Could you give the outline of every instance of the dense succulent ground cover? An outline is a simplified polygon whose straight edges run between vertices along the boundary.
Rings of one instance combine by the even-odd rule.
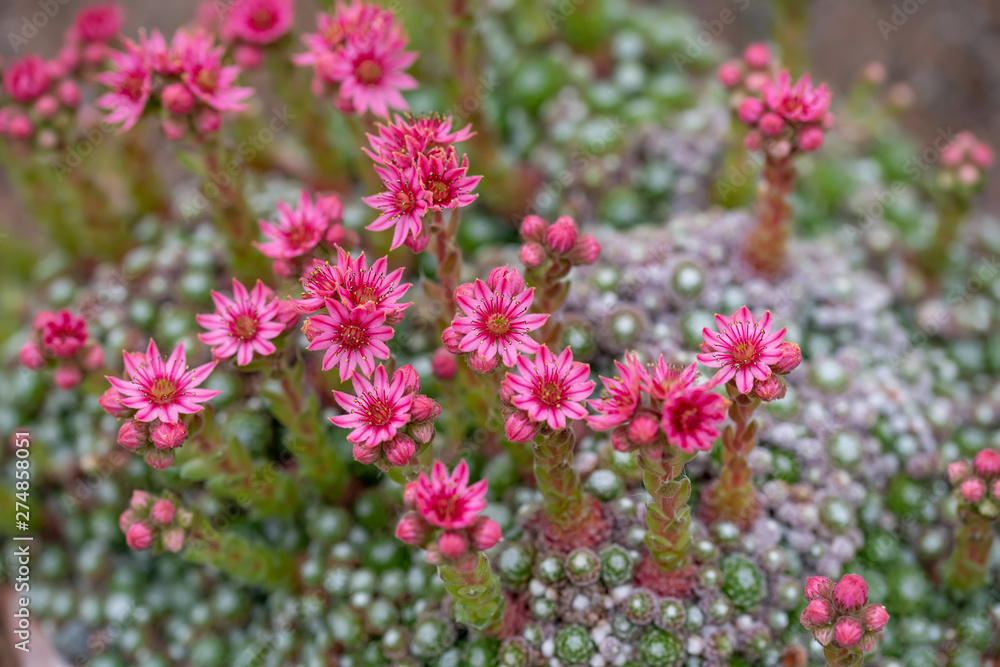
[[[0,452],[5,474],[0,506],[30,505],[28,528],[2,523],[4,534],[34,536],[30,614],[70,665],[564,666],[779,665],[988,665],[999,659],[996,518],[1000,511],[1000,277],[997,221],[972,206],[994,156],[969,133],[943,134],[922,147],[900,135],[894,119],[912,94],[872,63],[851,91],[832,91],[781,64],[802,62],[797,43],[751,44],[729,61],[683,13],[608,0],[540,6],[531,2],[442,3],[429,15],[406,4],[338,3],[293,32],[294,3],[284,0],[209,3],[178,33],[121,35],[122,8],[106,3],[81,10],[59,53],[4,62],[0,122],[6,165],[39,234],[4,237],[1,432],[30,434],[30,469],[15,436]],[[4,561],[7,584],[16,581],[17,563]]]

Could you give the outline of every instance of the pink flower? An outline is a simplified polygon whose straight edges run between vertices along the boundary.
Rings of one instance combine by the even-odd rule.
[[[338,301],[327,300],[326,304],[329,315],[313,315],[307,322],[313,334],[308,349],[312,350],[325,349],[322,370],[330,370],[338,364],[341,382],[347,380],[359,366],[364,376],[370,376],[375,369],[375,360],[389,358],[389,350],[385,342],[393,337],[393,328],[384,325],[385,314],[379,311],[369,312],[361,308],[350,310]]]
[[[135,420],[147,422],[157,419],[170,423],[178,421],[181,414],[194,414],[204,409],[200,404],[220,394],[222,392],[197,388],[207,378],[217,363],[213,361],[186,372],[186,359],[183,343],[179,343],[166,361],[162,359],[154,341],[150,340],[146,353],[138,363],[129,353],[124,354],[125,370],[130,379],[126,380],[106,376],[111,385],[122,395],[121,404],[138,411],[135,416]]]
[[[545,249],[541,244],[534,242],[529,242],[522,246],[520,252],[520,259],[527,268],[535,268],[542,265],[546,258],[546,253]]]
[[[567,255],[569,260],[576,265],[589,265],[594,263],[598,260],[601,251],[601,247],[598,241],[592,235],[579,235],[571,251]]]
[[[109,56],[115,68],[97,76],[97,81],[111,90],[98,98],[95,103],[99,107],[109,112],[105,117],[105,122],[113,124],[121,123],[120,132],[128,131],[139,119],[142,115],[150,96],[152,84],[152,74],[142,49],[130,40],[124,40],[125,52],[110,51]]]
[[[401,170],[395,167],[376,165],[375,169],[388,190],[379,194],[361,198],[365,203],[381,212],[381,215],[366,228],[375,231],[383,231],[394,227],[391,249],[395,249],[404,243],[408,237],[417,238],[422,232],[422,219],[431,205],[432,198],[430,193],[423,188],[416,166],[410,165]]]
[[[444,348],[438,348],[432,356],[431,365],[434,376],[442,380],[449,380],[453,378],[457,372],[458,368],[455,355]]]
[[[612,379],[600,377],[605,387],[600,399],[589,401],[589,406],[600,414],[586,417],[587,423],[595,430],[604,431],[628,421],[634,413],[640,402],[640,388],[647,376],[646,370],[640,363],[636,353],[625,355],[625,362],[615,361],[619,375]]]
[[[109,387],[98,401],[104,411],[112,417],[119,418],[126,416],[130,410],[121,405],[120,400],[121,396],[114,387]]]
[[[850,648],[856,645],[864,633],[864,629],[860,621],[852,617],[841,617],[837,622],[834,629],[834,638],[841,647]]]
[[[403,373],[394,372],[390,383],[385,367],[380,365],[375,369],[372,382],[356,373],[351,378],[356,396],[338,391],[333,392],[335,400],[348,414],[334,417],[329,420],[339,427],[353,429],[346,439],[353,443],[359,443],[369,449],[392,440],[410,420],[410,409],[414,394],[406,390]]]
[[[452,130],[452,116],[439,116],[435,114],[414,119],[408,119],[397,115],[394,120],[385,125],[377,123],[378,136],[367,135],[372,150],[363,149],[376,162],[388,165],[405,166],[413,163],[419,154],[424,153],[437,155],[454,144],[464,141],[475,135],[470,124],[460,130]]]
[[[85,343],[88,335],[87,326],[84,318],[74,316],[69,310],[61,310],[55,313],[48,311],[42,311],[36,318],[34,324],[36,329],[40,330],[42,343],[45,349],[56,357],[65,358],[73,356]]]
[[[256,44],[270,44],[286,34],[292,26],[294,8],[292,0],[240,0],[234,4],[225,21],[222,30],[227,39],[236,38]]]
[[[221,61],[225,51],[223,46],[213,47],[211,39],[202,33],[196,33],[181,41],[182,47],[179,51],[181,66],[181,78],[195,96],[208,106],[218,111],[243,111],[246,107],[242,102],[253,94],[253,89],[246,87],[235,87],[234,84],[240,70],[238,66],[223,66]]]
[[[958,461],[949,464],[947,469],[949,480],[953,485],[958,484],[968,478],[972,473],[970,465],[964,461]]]
[[[788,71],[780,73],[775,81],[766,81],[762,91],[764,100],[769,108],[791,123],[814,123],[821,122],[828,111],[832,96],[824,83],[817,88],[813,88],[809,74],[805,74],[793,85]]]
[[[411,287],[410,283],[400,284],[403,272],[401,268],[387,274],[388,257],[381,257],[369,268],[363,252],[353,260],[348,252],[338,247],[338,261],[336,269],[338,276],[337,291],[342,303],[349,308],[361,308],[369,312],[384,312],[388,325],[397,324],[402,320],[404,311],[413,303],[397,303]]]
[[[105,42],[116,36],[121,29],[124,22],[124,12],[118,4],[113,2],[95,4],[82,9],[77,13],[74,25],[75,33],[85,42]]]
[[[417,511],[427,521],[436,526],[451,530],[455,530],[472,526],[476,521],[478,515],[486,506],[487,483],[484,479],[468,487],[469,471],[466,461],[462,460],[450,476],[443,463],[436,461],[433,466],[430,478],[422,471],[417,479],[406,486],[411,489]]]
[[[339,220],[342,210],[342,204],[337,196],[318,197],[314,205],[307,191],[301,192],[298,208],[292,209],[285,201],[278,202],[278,224],[273,224],[262,219],[258,223],[263,234],[270,239],[267,243],[253,243],[265,256],[275,259],[290,259],[306,254],[320,242],[331,223],[331,219]]]
[[[505,434],[509,441],[515,443],[524,443],[532,441],[537,435],[540,429],[538,422],[532,420],[524,410],[516,410],[505,420]]]
[[[21,348],[19,354],[19,360],[25,367],[34,370],[39,370],[45,365],[46,361],[43,353],[38,343],[33,340],[29,340]]]
[[[523,355],[517,356],[516,367],[521,375],[507,374],[504,382],[512,393],[511,403],[516,407],[527,412],[532,421],[546,424],[553,429],[566,428],[567,419],[582,419],[588,415],[582,404],[593,392],[595,383],[589,379],[589,365],[573,361],[572,351],[569,346],[556,358],[546,346],[539,346],[535,360],[530,360]]]
[[[468,164],[468,157],[464,155],[461,164],[441,157],[429,157],[421,153],[418,160],[421,180],[424,188],[430,195],[430,205],[433,210],[452,209],[470,205],[478,196],[471,193],[483,178],[482,176],[467,176]]]
[[[561,216],[548,229],[546,235],[546,243],[552,251],[561,254],[568,253],[574,246],[576,242],[578,234],[578,228],[573,218],[566,216]]]
[[[506,288],[508,284],[505,280],[498,284],[499,290],[494,290],[480,280],[476,280],[468,294],[456,291],[455,300],[463,314],[456,316],[452,324],[454,331],[463,336],[459,345],[462,352],[478,352],[486,362],[499,356],[508,368],[516,363],[518,353],[533,354],[538,348],[538,344],[527,333],[541,327],[550,316],[543,314],[528,314],[533,299],[534,289],[528,288],[516,293]]]
[[[139,551],[145,550],[151,547],[155,536],[154,532],[148,521],[140,521],[129,526],[126,532],[126,542],[131,549]]]
[[[640,377],[642,390],[647,392],[652,398],[663,401],[675,387],[685,387],[693,385],[697,377],[697,372],[694,365],[686,367],[668,363],[661,354],[657,361],[647,372],[644,368]],[[706,389],[719,384],[713,380],[705,385]]]
[[[704,386],[692,385],[687,386],[679,385],[671,390],[664,399],[661,425],[669,443],[686,452],[697,450],[707,451],[711,449],[715,440],[719,434],[719,426],[725,419],[728,402],[725,398],[709,391]]]
[[[166,86],[163,90],[161,97],[164,108],[171,113],[177,115],[183,115],[189,113],[194,107],[195,103],[195,99],[188,87],[181,83],[173,83]]]
[[[962,482],[959,488],[962,497],[966,502],[973,503],[978,503],[985,497],[987,489],[984,481],[978,477],[973,477]]]
[[[1000,475],[1000,453],[994,450],[988,449],[982,449],[976,456],[973,461],[973,467],[977,475],[986,478],[991,478]]]
[[[416,80],[404,72],[418,57],[418,53],[403,51],[406,41],[386,36],[382,36],[365,42],[349,43],[336,55],[330,64],[329,77],[340,84],[340,97],[350,102],[351,106],[361,115],[370,110],[376,116],[387,117],[391,109],[405,110],[409,108],[400,91],[414,89],[418,86]]]
[[[771,55],[769,47],[764,43],[758,42],[750,44],[746,47],[743,53],[743,59],[747,66],[751,68],[760,70],[765,69],[770,65],[771,59]]]
[[[737,61],[728,61],[720,65],[717,71],[717,76],[720,82],[727,88],[734,88],[742,81],[743,75],[740,65]]]
[[[30,54],[23,59],[12,63],[3,71],[3,81],[4,87],[8,94],[19,102],[26,103],[35,99],[43,94],[47,90],[50,80],[46,63],[38,55]]]
[[[162,532],[161,537],[161,542],[165,550],[175,553],[179,552],[183,546],[185,538],[184,530],[178,528],[172,528]]]
[[[173,521],[176,509],[174,505],[170,500],[164,499],[160,499],[154,503],[150,511],[151,518],[157,523],[161,525],[168,525]]]
[[[837,605],[849,612],[856,612],[861,610],[868,602],[868,587],[865,581],[860,575],[854,574],[848,574],[843,576],[833,589],[833,598]]]
[[[771,333],[772,321],[769,310],[759,322],[744,305],[730,318],[717,314],[715,318],[719,333],[703,328],[706,352],[697,356],[698,361],[708,366],[720,368],[712,382],[718,384],[730,381],[735,377],[737,390],[745,394],[753,390],[753,379],[764,380],[772,373],[768,365],[778,362],[783,355],[779,347],[786,332],[785,328]]]
[[[771,365],[771,370],[775,373],[782,375],[787,374],[799,366],[802,359],[801,349],[797,344],[786,341],[779,344],[778,347],[782,355],[779,361]]]
[[[273,292],[259,281],[249,293],[239,281],[233,279],[234,299],[213,290],[211,296],[217,311],[212,314],[199,314],[196,318],[199,325],[209,331],[198,336],[201,341],[212,347],[214,358],[223,359],[236,355],[238,365],[245,366],[251,362],[255,353],[265,356],[272,354],[276,349],[271,340],[280,335],[285,328],[283,324],[276,320],[279,314],[279,300],[273,297]]]

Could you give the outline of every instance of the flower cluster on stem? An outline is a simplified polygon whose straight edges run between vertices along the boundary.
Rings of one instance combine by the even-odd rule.
[[[148,492],[135,490],[132,495],[129,506],[120,516],[119,525],[126,538],[126,542],[131,549],[141,551],[151,549],[155,554],[163,551],[178,552],[183,548],[187,529],[192,525],[192,513],[178,506],[177,499],[169,493],[158,499]]]
[[[56,312],[42,310],[35,318],[29,340],[20,348],[19,361],[27,368],[36,371],[53,366],[55,383],[60,389],[67,390],[79,385],[85,371],[91,371],[101,368],[105,362],[102,348],[88,333],[88,328],[84,318],[64,309]]]
[[[989,567],[989,556],[994,540],[994,526],[1000,513],[1000,453],[991,449],[984,449],[977,454],[971,466],[965,460],[949,464],[948,474],[959,503],[958,516],[960,521],[953,551],[945,566],[946,581],[950,587],[961,592],[969,592],[981,589],[987,582]]]
[[[359,243],[357,233],[343,226],[342,221],[343,206],[339,197],[335,195],[317,196],[314,204],[307,191],[303,190],[297,207],[293,208],[285,202],[278,202],[278,220],[275,224],[264,220],[258,222],[261,231],[268,240],[262,243],[256,242],[252,244],[262,253],[273,260],[273,269],[275,274],[282,277],[302,276],[304,267],[318,260],[316,251],[323,245],[350,248]]]
[[[233,278],[233,298],[213,290],[211,296],[217,310],[213,313],[197,315],[196,321],[209,332],[199,334],[199,340],[212,347],[214,359],[225,359],[235,356],[237,365],[246,367],[253,359],[254,355],[267,356],[273,354],[276,350],[273,340],[294,324],[299,316],[288,303],[275,298],[272,290],[258,281],[252,290],[248,291],[244,285]]]
[[[740,57],[726,61],[717,69],[717,77],[730,93],[731,102],[736,106],[749,95],[759,94],[766,83],[771,79],[776,61],[767,44],[759,42],[748,45],[744,50]]]
[[[259,66],[263,60],[265,48],[278,42],[290,32],[294,18],[294,0],[241,0],[229,6],[220,28],[221,38],[232,47],[236,63],[246,70],[253,69]]]
[[[801,623],[823,647],[828,664],[832,667],[861,667],[865,654],[874,650],[889,619],[889,615],[883,605],[869,604],[867,582],[858,574],[845,574],[837,584],[825,577],[808,577],[805,587],[805,597],[808,602],[800,617]]]

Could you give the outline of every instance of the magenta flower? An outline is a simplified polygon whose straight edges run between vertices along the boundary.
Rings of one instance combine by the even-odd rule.
[[[407,491],[414,499],[416,509],[423,518],[432,525],[451,530],[466,528],[475,524],[479,513],[486,507],[487,481],[482,479],[469,487],[469,467],[463,459],[450,475],[444,465],[439,460],[434,463],[430,478],[422,471],[418,479],[407,484]]]
[[[464,155],[461,165],[457,164],[453,159],[449,160],[439,157],[431,157],[421,154],[417,160],[424,189],[431,194],[431,208],[435,210],[450,209],[467,206],[479,196],[471,193],[483,178],[482,176],[467,176],[468,164],[468,157]]]
[[[697,450],[707,451],[711,449],[715,440],[719,434],[719,427],[725,419],[728,402],[725,398],[708,390],[704,385],[690,385],[678,384],[668,392],[663,401],[663,410],[660,424],[670,444],[686,452]],[[687,370],[694,376],[694,363]]]
[[[382,257],[369,268],[363,252],[353,260],[349,253],[338,246],[338,261],[336,269],[338,273],[338,292],[341,302],[349,308],[362,308],[370,312],[380,311],[384,313],[388,324],[395,324],[402,320],[403,313],[412,303],[397,303],[411,287],[410,283],[400,284],[403,268],[387,273],[387,257]]]
[[[753,388],[754,379],[765,380],[771,373],[770,365],[778,362],[782,357],[782,351],[779,347],[786,332],[785,328],[771,333],[772,319],[769,310],[759,322],[744,305],[730,318],[717,314],[715,317],[719,332],[703,329],[705,352],[697,356],[698,361],[710,367],[720,368],[713,379],[714,385],[730,381],[735,377],[737,389],[742,393],[749,393]]]
[[[789,122],[798,123],[814,123],[821,122],[827,114],[832,97],[830,92],[825,84],[813,88],[809,74],[805,74],[793,85],[788,71],[780,73],[776,80],[765,82],[762,91],[764,101],[770,109]]]
[[[663,400],[669,395],[674,388],[692,386],[697,376],[697,372],[694,364],[684,367],[667,363],[661,355],[651,369],[641,377],[641,388],[654,399]],[[714,378],[705,387],[710,388],[718,384]]]
[[[64,358],[73,356],[86,342],[88,334],[85,318],[75,316],[69,311],[64,309],[57,312],[43,311],[36,316],[33,326],[40,332],[42,344],[46,350],[56,357]]]
[[[333,61],[330,70],[331,79],[340,83],[340,98],[346,100],[360,114],[370,111],[377,116],[385,117],[389,115],[390,109],[405,110],[409,108],[400,91],[414,89],[418,86],[416,80],[404,71],[417,60],[418,53],[403,51],[405,42],[397,39],[376,39],[364,44],[349,43]]]
[[[375,368],[375,360],[389,358],[389,350],[385,342],[393,337],[392,327],[384,325],[385,313],[378,311],[370,312],[362,308],[350,309],[335,300],[327,300],[326,304],[329,315],[315,315],[308,319],[306,324],[310,350],[326,349],[322,366],[323,370],[331,370],[335,365],[339,366],[340,379],[345,382],[359,366],[365,376],[371,376]]]
[[[301,278],[303,289],[302,298],[290,301],[296,311],[303,314],[309,314],[315,312],[325,305],[326,300],[331,299],[335,300],[339,299],[339,284],[341,277],[339,269],[328,262],[315,262],[311,269]]]
[[[241,0],[233,4],[222,28],[222,32],[227,41],[237,38],[246,42],[263,45],[273,42],[285,35],[290,30],[293,20],[294,8],[292,0]]]
[[[471,124],[460,130],[452,131],[452,116],[428,115],[413,120],[398,116],[386,125],[377,124],[378,136],[367,135],[372,150],[363,149],[374,161],[383,163],[382,155],[391,159],[383,164],[410,164],[417,154],[443,147],[449,147],[453,144],[467,140],[474,135]],[[410,158],[398,163],[400,156]]]
[[[130,40],[124,40],[125,52],[110,51],[109,56],[115,68],[99,75],[96,80],[111,90],[96,100],[96,105],[109,112],[105,117],[105,121],[112,124],[122,123],[119,131],[127,131],[139,120],[142,115],[150,96],[152,83],[152,74],[141,48]]]
[[[233,278],[233,289],[234,299],[213,290],[211,296],[217,311],[211,314],[200,314],[196,317],[198,324],[207,329],[208,333],[199,334],[199,339],[213,348],[213,357],[223,359],[237,355],[237,365],[244,366],[252,361],[254,353],[266,356],[275,352],[276,348],[270,341],[282,333],[285,327],[279,319],[280,301],[273,297],[273,292],[258,280],[254,288],[249,293],[239,281]]]
[[[391,249],[395,249],[402,245],[408,238],[417,238],[422,232],[422,219],[431,204],[431,193],[424,189],[416,166],[408,166],[401,170],[376,164],[375,169],[387,188],[385,192],[362,198],[365,203],[381,212],[381,215],[366,228],[375,231],[383,231],[394,227]]]
[[[571,348],[567,347],[557,358],[544,346],[539,346],[535,359],[531,360],[521,354],[515,363],[520,375],[508,373],[504,381],[505,389],[510,395],[510,401],[514,407],[524,410],[532,421],[546,424],[554,430],[565,428],[569,419],[582,419],[588,415],[582,404],[593,392],[595,383],[589,379],[589,365],[573,360]]]
[[[75,35],[85,42],[96,43],[106,42],[116,36],[122,28],[124,21],[124,12],[119,4],[112,2],[104,2],[85,7],[78,12],[72,29]]]
[[[601,376],[605,389],[600,399],[588,401],[589,406],[597,411],[599,415],[588,415],[585,420],[594,430],[603,431],[622,424],[630,419],[635,412],[641,401],[640,389],[643,385],[647,374],[646,369],[640,363],[636,353],[625,355],[625,363],[614,361],[620,375],[612,379]]]
[[[488,362],[499,355],[504,364],[510,368],[518,362],[518,353],[533,354],[538,348],[538,343],[530,337],[529,332],[540,328],[550,316],[543,314],[528,314],[533,299],[533,287],[516,292],[506,289],[506,281],[500,281],[495,291],[480,280],[476,280],[469,291],[457,290],[455,296],[456,303],[464,314],[456,317],[451,325],[455,331],[463,336],[459,344],[461,352],[477,352]]]
[[[198,388],[207,378],[216,365],[215,361],[200,366],[190,371],[186,371],[186,358],[183,343],[179,343],[166,361],[162,359],[154,341],[150,340],[145,355],[124,353],[125,370],[129,380],[105,376],[120,395],[119,402],[123,406],[137,410],[135,420],[149,422],[158,419],[163,422],[172,423],[177,422],[182,414],[195,414],[203,409],[202,403],[220,394],[222,392]]]
[[[240,71],[239,66],[223,66],[221,61],[226,49],[222,46],[214,47],[210,38],[202,33],[196,33],[180,41],[181,47],[178,53],[181,65],[181,78],[195,96],[208,106],[218,111],[243,111],[246,107],[242,102],[252,95],[254,89],[247,87],[235,87],[234,83]]]
[[[342,209],[340,199],[335,195],[317,198],[314,205],[307,191],[302,190],[298,207],[293,209],[283,201],[278,202],[278,220],[277,225],[260,219],[258,223],[263,234],[271,240],[253,244],[267,257],[287,260],[306,254],[321,241],[332,220],[339,220]]]
[[[3,72],[3,82],[6,92],[17,101],[27,103],[39,97],[47,90],[50,80],[47,64],[37,55],[31,54],[19,61],[12,62]]]
[[[397,434],[410,420],[410,409],[414,394],[408,390],[403,373],[395,372],[390,383],[384,366],[380,365],[375,370],[372,383],[357,373],[351,377],[356,396],[334,390],[334,399],[348,414],[331,418],[330,421],[339,427],[353,429],[346,439],[352,443],[360,444],[367,449],[374,449],[393,440]],[[399,463],[392,462],[402,466],[406,461]]]

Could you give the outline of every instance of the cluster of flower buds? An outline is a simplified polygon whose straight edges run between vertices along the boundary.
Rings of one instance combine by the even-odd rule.
[[[420,393],[420,379],[413,367],[407,364],[395,370],[390,378],[383,365],[375,369],[372,381],[356,373],[351,377],[355,395],[335,390],[334,399],[348,414],[331,417],[331,422],[340,427],[352,429],[347,439],[353,444],[354,459],[365,464],[374,464],[383,470],[407,464],[416,452],[416,443],[423,444],[429,443],[435,435],[434,421],[440,416],[441,408],[434,400]]]
[[[120,125],[120,131],[127,131],[143,116],[151,98],[157,99],[162,110],[161,125],[167,137],[179,141],[190,132],[199,137],[217,132],[221,125],[221,113],[242,111],[246,108],[243,102],[254,93],[251,88],[235,86],[241,67],[234,65],[222,65],[226,47],[214,43],[213,38],[203,32],[177,31],[169,43],[158,30],[148,34],[141,34],[139,43],[124,39],[125,51],[113,51],[108,54],[114,67],[98,76],[98,81],[109,90],[96,101],[97,106],[107,111],[105,122]]]
[[[975,456],[971,467],[966,461],[952,462],[948,467],[948,474],[951,484],[956,487],[956,496],[965,507],[986,519],[993,520],[1000,516],[1000,452],[989,449],[984,449]]]
[[[525,242],[520,251],[521,260],[528,269],[545,271],[564,276],[572,266],[588,265],[596,262],[600,254],[601,246],[593,236],[580,234],[575,220],[568,216],[561,216],[551,225],[537,215],[529,215],[522,221],[520,232]]]
[[[777,400],[785,396],[786,384],[783,376],[795,369],[801,362],[801,351],[798,345],[784,340],[786,328],[772,333],[772,318],[769,311],[758,321],[744,305],[731,317],[715,315],[718,332],[703,328],[702,353],[696,358],[704,365],[720,369],[713,378],[713,382],[719,384],[730,382],[740,394],[751,394],[764,401]]]
[[[218,360],[236,356],[237,365],[246,367],[253,359],[254,355],[268,356],[277,350],[272,341],[294,325],[299,316],[289,301],[283,302],[274,297],[273,291],[258,280],[252,290],[248,291],[244,285],[233,278],[233,298],[213,290],[210,295],[217,309],[214,313],[196,315],[197,322],[208,331],[199,335],[199,340],[213,348],[213,357]]]
[[[412,303],[398,303],[410,287],[409,283],[401,284],[402,268],[389,273],[387,257],[383,257],[369,267],[363,253],[352,259],[349,253],[339,247],[337,265],[326,263],[316,264],[302,277],[303,297],[292,301],[293,308],[300,313],[314,313],[325,306],[328,315],[313,315],[306,320],[302,329],[309,342],[309,350],[326,350],[322,368],[327,371],[338,365],[341,381],[346,381],[359,368],[365,377],[372,377],[377,359],[389,358],[389,350],[385,343],[394,336],[392,326],[402,321],[405,309]]]
[[[731,99],[736,105],[748,95],[755,95],[761,92],[765,83],[773,77],[776,61],[766,43],[752,43],[745,48],[741,57],[727,61],[718,67],[717,74],[719,80],[731,93]]]
[[[317,33],[306,34],[301,38],[309,51],[292,57],[294,64],[314,68],[313,93],[322,98],[333,92],[336,96],[336,105],[346,113],[364,114],[369,111],[378,116],[387,117],[391,109],[404,111],[409,108],[400,91],[415,89],[418,82],[404,71],[417,59],[418,53],[405,51],[408,38],[391,11],[357,0],[348,5],[338,1],[334,15],[323,13],[317,15]]]
[[[661,355],[657,363],[648,368],[640,363],[636,354],[626,354],[624,362],[615,361],[619,374],[614,379],[601,377],[605,387],[601,398],[588,402],[599,414],[586,417],[588,424],[596,431],[612,430],[611,443],[617,451],[628,452],[640,448],[652,450],[668,444],[689,453],[698,450],[709,451],[719,433],[719,427],[725,419],[728,400],[711,391],[715,383],[696,384],[697,374],[694,364],[684,368],[667,364]]]
[[[486,282],[477,279],[474,283],[465,283],[456,288],[454,296],[458,311],[452,323],[441,335],[446,351],[454,355],[467,355],[466,360],[470,368],[479,373],[490,373],[501,362],[508,367],[514,366],[519,353],[533,354],[539,347],[529,334],[543,325],[549,317],[544,314],[528,314],[534,298],[534,288],[528,288],[523,277],[515,270],[505,265],[491,271]]]
[[[202,403],[222,392],[200,388],[216,365],[214,361],[188,371],[183,343],[178,344],[167,360],[162,359],[154,341],[150,340],[146,353],[124,353],[125,379],[106,376],[111,386],[99,400],[100,405],[111,416],[126,420],[119,429],[118,441],[123,447],[143,456],[146,463],[157,469],[164,470],[173,463],[174,455],[172,451],[184,443],[188,435],[188,427],[182,420],[182,415],[195,414],[203,409]]]
[[[557,357],[544,345],[538,347],[534,360],[522,354],[518,356],[515,367],[518,374],[508,373],[502,383],[500,395],[506,435],[511,442],[520,443],[530,442],[541,432],[555,432],[566,428],[572,420],[584,419],[587,415],[583,402],[592,395],[595,384],[590,378],[590,368],[588,364],[574,361],[571,348],[567,347]]]
[[[157,499],[147,491],[135,490],[131,498],[129,508],[122,513],[119,520],[119,525],[130,548],[139,551],[152,549],[155,554],[163,551],[178,552],[183,548],[186,530],[192,525],[192,513],[179,507],[175,497],[169,494]]]
[[[938,175],[938,181],[943,188],[950,190],[969,191],[982,185],[984,181],[984,172],[992,167],[994,160],[993,151],[987,144],[977,139],[971,132],[965,131],[958,133],[950,143],[941,152],[941,169]]]
[[[469,486],[469,468],[463,459],[450,475],[440,460],[434,463],[429,477],[422,471],[417,479],[407,484],[404,491],[404,502],[409,511],[401,519],[396,530],[396,537],[405,543],[426,548],[426,562],[437,565],[451,563],[460,567],[476,563],[479,553],[495,546],[502,537],[500,526],[494,520],[479,515],[486,507],[487,480],[481,480]]]
[[[880,634],[890,618],[884,606],[868,603],[868,585],[860,575],[846,574],[837,584],[825,577],[811,577],[806,580],[805,595],[808,604],[800,616],[801,623],[821,645],[830,649],[856,655],[871,652],[876,646],[880,638]]]
[[[35,318],[30,338],[22,347],[19,354],[20,361],[25,367],[36,371],[48,367],[55,367],[54,381],[62,389],[69,389],[80,383],[84,371],[96,370],[104,365],[104,352],[95,340],[89,337],[85,317],[73,315],[70,311],[61,310],[57,312],[42,311]]]
[[[472,193],[483,177],[467,175],[469,164],[467,155],[459,156],[454,144],[472,137],[471,124],[458,131],[452,131],[452,118],[435,115],[411,119],[397,117],[386,125],[378,124],[378,136],[367,135],[372,150],[364,149],[376,163],[374,167],[386,190],[362,200],[381,214],[367,229],[381,231],[393,228],[392,250],[404,244],[416,253],[423,252],[430,240],[431,226],[423,223],[426,213],[460,208],[470,204],[479,196]]]
[[[804,74],[794,85],[788,72],[784,71],[773,78],[765,81],[759,94],[745,97],[739,104],[737,113],[741,121],[752,129],[745,137],[745,145],[752,150],[763,150],[778,159],[788,157],[794,150],[813,151],[821,147],[827,129],[833,124],[833,116],[829,111],[832,96],[825,83],[814,88],[809,74]]]
[[[293,208],[285,202],[278,202],[278,220],[276,224],[261,219],[258,223],[263,234],[268,240],[262,243],[255,242],[254,246],[266,256],[274,260],[273,269],[276,275],[283,277],[301,276],[305,266],[318,261],[317,253],[323,243],[332,246],[354,247],[359,241],[357,233],[343,226],[343,204],[337,195],[317,196],[314,204],[307,190],[302,190],[297,208]],[[324,248],[323,257],[328,255]]]
[[[232,47],[235,61],[242,69],[249,70],[260,66],[264,57],[264,47],[274,44],[289,33],[292,27],[294,16],[294,0],[242,0],[224,5],[226,11],[220,26],[221,38]]]

